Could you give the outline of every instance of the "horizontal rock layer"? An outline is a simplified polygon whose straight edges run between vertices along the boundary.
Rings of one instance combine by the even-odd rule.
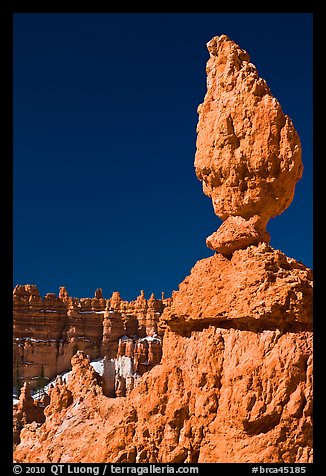
[[[157,299],[152,295],[150,299],[146,300],[143,293],[134,301],[129,302],[123,300],[118,292],[114,292],[110,299],[103,299],[101,290],[97,290],[94,298],[84,298],[80,299],[69,297],[64,287],[60,289],[59,297],[50,292],[43,299],[34,285],[25,285],[15,287],[13,299],[13,318],[14,352],[13,378],[17,386],[24,381],[28,381],[35,387],[38,377],[42,375],[50,380],[69,368],[72,355],[79,349],[84,351],[93,359],[106,356],[113,359],[117,356],[119,339],[123,336],[140,338],[157,333],[162,333],[158,324],[161,315],[164,309],[170,303],[170,299]]]
[[[287,256],[262,242],[259,246],[250,246],[243,250],[236,250],[230,259],[218,253],[211,257],[198,261],[187,278],[179,285],[179,292],[174,294],[172,304],[162,315],[162,320],[177,332],[186,331],[196,326],[200,328],[213,324],[226,323],[232,321],[232,326],[241,326],[245,328],[262,328],[311,329],[312,323],[312,271],[301,263]]]

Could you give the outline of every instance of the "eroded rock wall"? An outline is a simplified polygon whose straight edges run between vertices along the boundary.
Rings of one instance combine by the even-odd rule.
[[[24,285],[15,287],[13,295],[14,302],[13,313],[14,345],[13,379],[17,387],[26,380],[35,388],[41,376],[50,380],[70,368],[70,361],[73,354],[78,350],[82,350],[93,359],[106,356],[113,359],[117,356],[119,339],[124,336],[142,338],[158,333],[162,333],[158,325],[159,319],[164,309],[169,303],[169,299],[159,300],[152,295],[147,301],[142,292],[135,301],[128,302],[123,300],[118,292],[113,293],[112,299],[103,299],[101,290],[96,290],[94,298],[86,298],[78,299],[69,296],[65,288],[60,288],[59,296],[49,292],[43,299],[39,293],[37,287],[33,285]]]
[[[15,454],[16,461],[71,462],[87,461],[188,463],[193,462],[312,462],[312,345],[311,312],[312,283],[310,270],[294,260],[290,260],[268,246],[264,244],[234,253],[227,266],[222,267],[219,260],[205,259],[196,264],[173,297],[172,305],[164,311],[161,318],[165,327],[162,361],[139,379],[137,386],[129,391],[126,398],[107,399],[103,393],[103,382],[93,376],[97,390],[91,391],[90,383],[83,380],[83,375],[90,366],[81,356],[82,367],[75,358],[74,377],[67,385],[71,399],[64,408],[58,409],[52,398],[46,413],[56,415],[56,419],[47,417],[45,423],[37,428],[25,426]],[[261,262],[262,273],[255,282],[255,302],[250,296],[228,300],[228,319],[219,312],[224,289],[229,290],[229,275],[231,268],[241,289],[240,268],[254,256]],[[130,361],[128,356],[135,355],[131,341],[120,343],[120,357],[121,373],[127,377]],[[300,284],[301,299],[294,299],[285,306],[273,287],[276,281],[284,296],[292,295],[294,283]],[[272,320],[267,296],[274,296],[275,312]],[[103,444],[94,451],[90,440],[95,437],[100,437]],[[276,262],[273,272],[275,279],[271,279],[269,262]],[[81,387],[84,389],[82,407],[78,401]],[[72,429],[66,420],[73,415],[75,424]],[[60,427],[64,429],[55,439],[48,435],[55,434]],[[250,266],[242,278],[251,279]],[[202,294],[193,294],[195,288],[199,289],[203,282]],[[78,449],[73,439],[79,434]],[[203,279],[204,275],[212,285],[208,287]],[[94,432],[94,426],[105,435]],[[182,306],[182,302],[192,303],[187,307]],[[219,282],[226,285],[219,290]],[[288,264],[284,270],[284,259]]]

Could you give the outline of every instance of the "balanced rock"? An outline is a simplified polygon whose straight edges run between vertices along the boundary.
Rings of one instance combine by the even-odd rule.
[[[313,378],[312,339],[312,271],[302,264],[267,245],[268,235],[265,229],[268,219],[283,211],[291,203],[295,184],[302,172],[299,139],[292,125],[249,60],[249,55],[224,35],[208,43],[211,58],[208,63],[208,92],[199,112],[196,170],[207,194],[212,198],[215,211],[224,221],[219,231],[209,238],[209,245],[221,252],[197,262],[169,301],[146,300],[143,291],[133,304],[133,312],[138,321],[138,330],[151,329],[151,334],[134,342],[124,335],[114,351],[118,372],[114,372],[112,359],[107,348],[103,379],[96,375],[84,353],[77,353],[72,360],[72,376],[65,389],[72,393],[64,406],[58,406],[52,393],[44,424],[35,430],[29,427],[23,429],[14,456],[16,462],[66,463],[70,462],[151,463],[313,463],[312,428]],[[103,321],[106,343],[127,329],[124,319],[116,319],[126,305],[117,292],[113,294]],[[155,328],[164,329],[162,349]],[[157,326],[152,325],[163,304],[164,308]],[[139,375],[136,386],[132,380],[135,369]],[[114,393],[125,398],[106,398]]]
[[[196,175],[203,182],[203,190],[212,200],[215,213],[225,221],[223,230],[208,239],[207,243],[210,248],[228,254],[237,249],[262,241],[269,242],[269,236],[265,229],[269,219],[283,212],[292,202],[296,182],[301,178],[303,171],[300,140],[290,118],[284,114],[278,101],[273,96],[265,81],[259,77],[256,67],[251,63],[249,54],[225,35],[213,38],[207,45],[210,57],[207,63],[207,91],[203,103],[198,107],[199,119],[197,130],[197,150],[195,160]],[[237,224],[239,238],[235,237],[234,221],[230,217],[241,217]],[[234,238],[231,248],[223,238],[230,233]]]

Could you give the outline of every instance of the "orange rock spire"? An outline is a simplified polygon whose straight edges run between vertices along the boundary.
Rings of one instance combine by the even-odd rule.
[[[206,65],[207,79],[207,91],[203,103],[198,107],[199,119],[197,129],[197,150],[195,160],[196,175],[203,182],[203,192],[211,198],[216,215],[225,220],[221,228],[207,239],[207,245],[214,250],[227,254],[239,249],[263,241],[269,243],[269,235],[265,229],[269,219],[283,212],[290,204],[293,198],[295,185],[302,175],[301,149],[300,140],[290,118],[284,114],[278,101],[273,96],[264,79],[259,77],[256,67],[251,63],[249,54],[225,35],[213,37],[207,44],[210,57]]]

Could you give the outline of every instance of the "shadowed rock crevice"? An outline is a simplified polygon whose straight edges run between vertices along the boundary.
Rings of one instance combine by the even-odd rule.
[[[232,319],[229,320],[221,318],[208,318],[202,321],[181,316],[172,316],[169,322],[169,327],[174,332],[184,337],[190,337],[192,333],[206,329],[212,326],[221,329],[234,329],[259,333],[265,330],[278,330],[282,333],[290,332],[292,333],[311,332],[313,329],[311,323],[291,322],[287,322],[279,323],[272,320],[263,319],[258,321],[250,318]]]
[[[244,420],[243,425],[245,432],[250,435],[257,435],[261,433],[267,433],[279,424],[281,417],[281,413],[275,412],[269,415],[265,415],[259,419],[252,421]]]

